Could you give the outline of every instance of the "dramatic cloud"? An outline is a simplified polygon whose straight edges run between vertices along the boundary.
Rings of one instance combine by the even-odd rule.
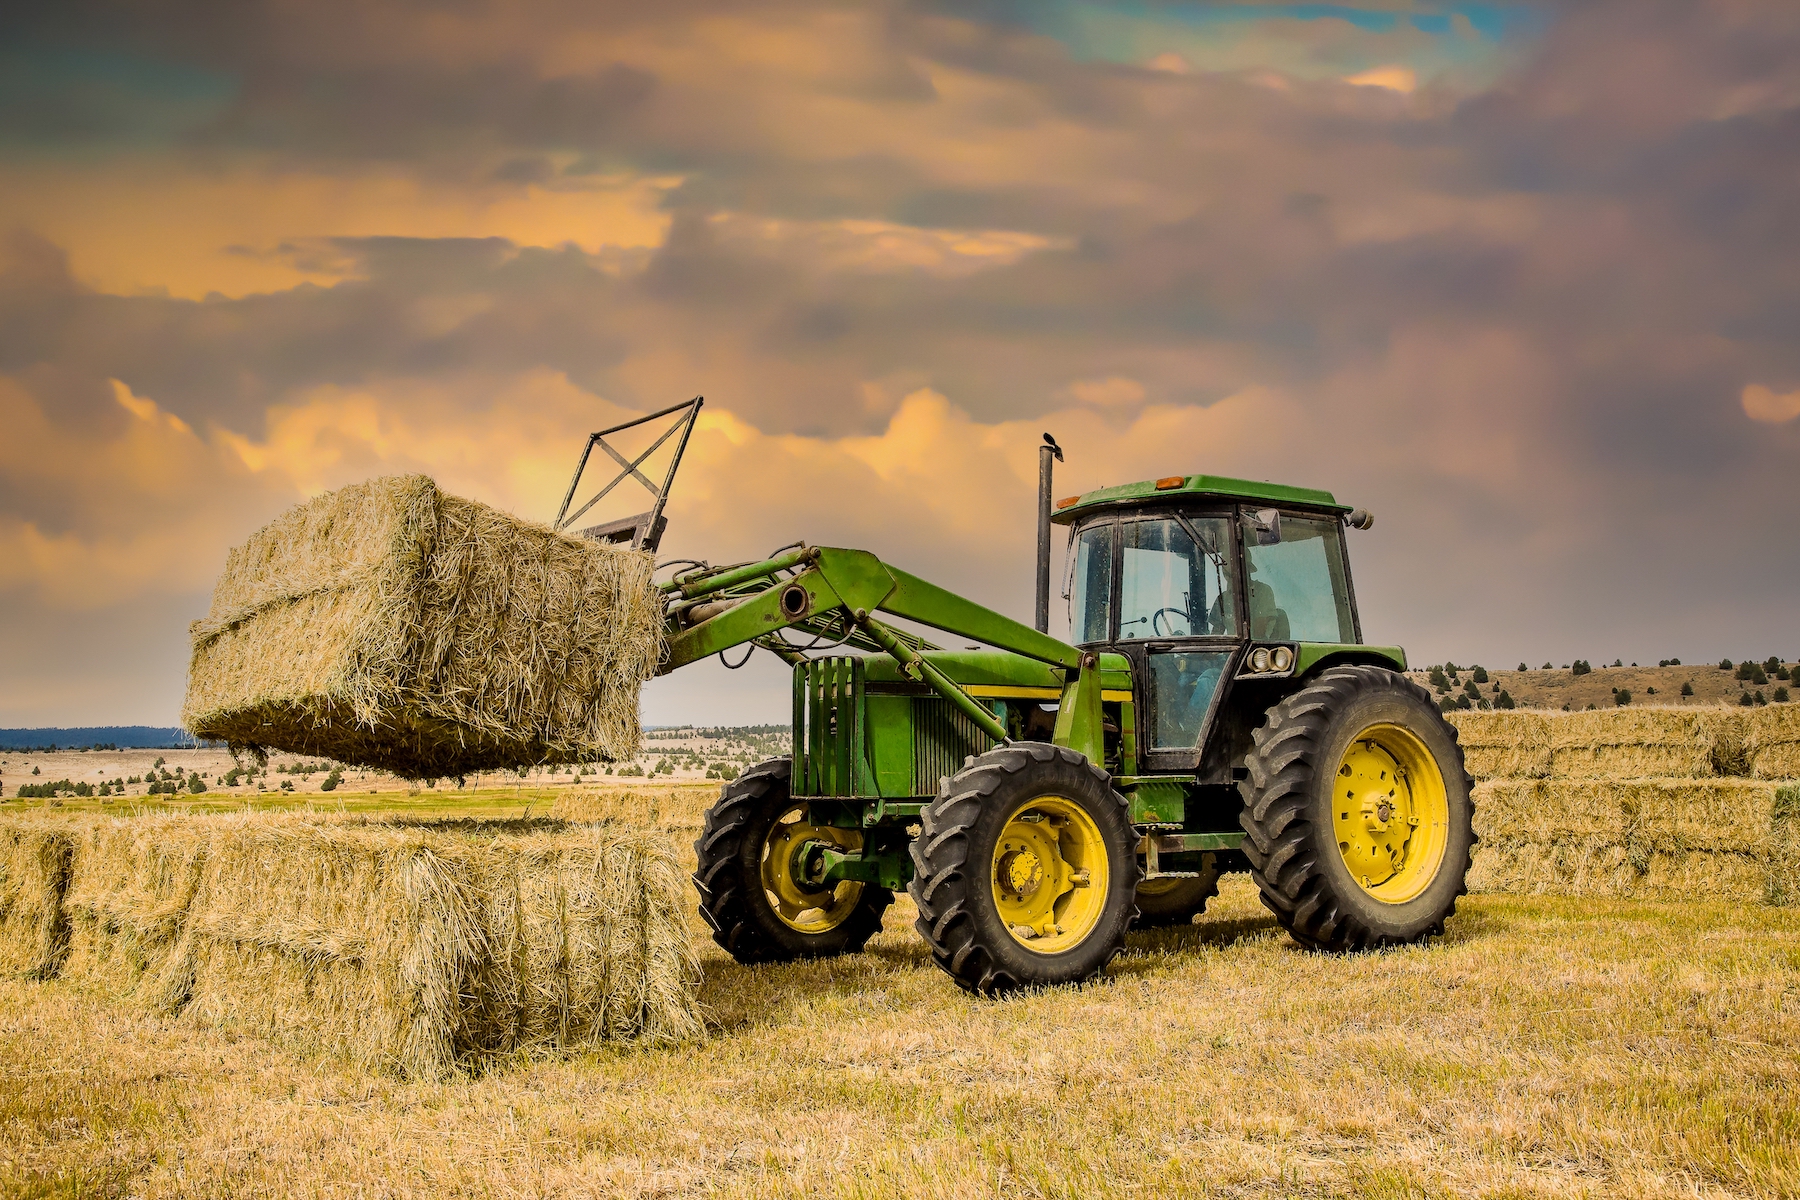
[[[1366,630],[1428,659],[1710,658],[1788,652],[1800,566],[1790,546],[1800,419],[1800,11],[1782,2],[1149,6],[1070,2],[894,5],[345,4],[329,2],[171,14],[149,5],[59,6],[0,25],[0,428],[0,723],[173,719],[185,639],[227,546],[304,495],[382,472],[426,470],[454,490],[546,518],[587,431],[703,392],[708,404],[672,505],[667,554],[737,560],[798,538],[865,546],[1020,616],[1028,609],[1035,443],[1049,429],[1069,451],[1059,491],[1196,469],[1324,486],[1380,515],[1352,544]],[[781,673],[760,659],[740,675],[707,666],[656,684],[650,720],[782,718]]]

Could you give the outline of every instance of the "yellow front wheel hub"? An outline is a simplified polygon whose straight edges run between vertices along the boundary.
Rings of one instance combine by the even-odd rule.
[[[839,926],[854,912],[862,896],[864,883],[841,880],[834,885],[808,883],[805,878],[809,857],[819,845],[843,852],[858,851],[862,846],[861,832],[811,824],[807,819],[807,804],[798,802],[777,817],[766,840],[761,865],[761,881],[770,904],[778,919],[797,931],[810,934],[825,933]]]
[[[1377,724],[1360,732],[1344,753],[1333,779],[1332,814],[1338,849],[1353,879],[1371,896],[1386,903],[1403,903],[1420,895],[1436,877],[1448,844],[1449,804],[1444,777],[1431,753],[1417,734],[1399,725]]]
[[[1105,843],[1097,824],[1079,805],[1063,797],[1037,797],[1018,808],[1006,822],[995,845],[990,876],[994,901],[1000,917],[1015,940],[1036,953],[1055,954],[1075,947],[1093,931],[1104,909],[1110,885],[1110,870]]]

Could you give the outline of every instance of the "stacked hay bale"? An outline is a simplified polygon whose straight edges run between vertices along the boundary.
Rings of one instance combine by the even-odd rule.
[[[638,688],[654,672],[661,650],[662,613],[650,556],[562,535],[483,505],[444,494],[425,476],[381,478],[326,494],[290,511],[231,552],[205,619],[196,623],[183,721],[195,735],[257,750],[275,748],[388,770],[407,778],[438,778],[539,763],[624,759],[638,749]]]
[[[112,990],[149,1009],[215,1027],[252,1032],[412,1078],[439,1078],[499,1054],[571,1050],[621,1039],[668,1041],[697,1036],[696,962],[685,927],[682,881],[668,848],[649,835],[554,822],[462,822],[413,824],[260,814],[205,817],[28,819],[6,830],[59,832],[72,851],[56,903],[69,934],[50,970]],[[7,941],[29,940],[6,928]]]
[[[42,978],[55,973],[68,946],[67,919],[60,902],[71,872],[72,840],[67,830],[28,824],[0,828],[0,971]]]
[[[1782,706],[1746,713],[1723,709],[1628,709],[1574,713],[1496,712],[1452,714],[1477,788],[1475,798],[1479,844],[1468,882],[1473,890],[1782,903],[1800,902],[1800,880],[1792,880],[1800,807],[1777,774],[1800,735],[1800,715]]]

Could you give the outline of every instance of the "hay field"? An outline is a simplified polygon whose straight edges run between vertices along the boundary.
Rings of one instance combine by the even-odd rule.
[[[1469,896],[1439,945],[1342,959],[1298,951],[1263,910],[1246,878],[1233,876],[1201,925],[1131,936],[1128,951],[1098,984],[990,1002],[964,997],[928,962],[902,897],[866,955],[820,963],[742,969],[707,942],[695,916],[710,1036],[697,1046],[600,1049],[569,1060],[530,1060],[459,1083],[406,1082],[272,1044],[141,1014],[75,982],[0,981],[0,1194],[26,1196],[1125,1196],[1780,1196],[1800,1191],[1800,910],[1700,901],[1684,904],[1530,896]],[[705,787],[583,799],[596,817],[654,808],[685,865]]]

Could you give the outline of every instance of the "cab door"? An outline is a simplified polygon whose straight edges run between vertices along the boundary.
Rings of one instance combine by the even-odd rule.
[[[1132,658],[1135,678],[1142,681],[1137,738],[1140,765],[1148,771],[1192,771],[1244,642],[1233,520],[1227,514],[1183,515],[1163,510],[1120,518],[1116,527],[1114,648]]]

